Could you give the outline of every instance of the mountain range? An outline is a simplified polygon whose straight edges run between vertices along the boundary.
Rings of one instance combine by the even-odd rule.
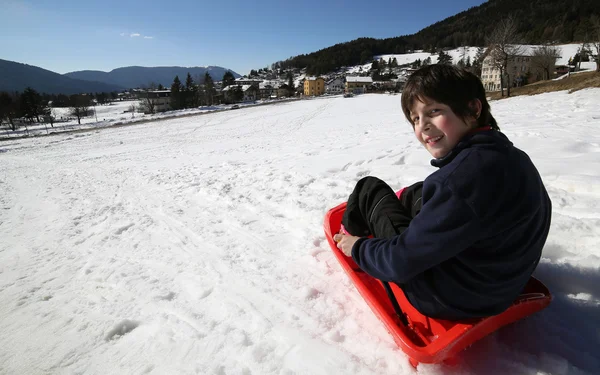
[[[176,74],[184,84],[188,71],[196,82],[203,79],[205,72],[209,73],[213,80],[220,81],[228,70],[237,78],[241,76],[237,73],[225,68],[213,66],[205,67],[142,67],[136,66],[119,68],[108,72],[86,70],[67,73],[63,75],[36,66],[0,59],[0,91],[14,92],[15,91],[22,92],[26,87],[30,87],[41,93],[52,94],[67,94],[122,91],[132,88],[148,86],[152,83],[170,87]]]
[[[64,74],[64,76],[75,79],[90,81],[95,81],[120,86],[126,88],[131,88],[148,86],[153,83],[156,85],[161,84],[166,87],[170,87],[175,77],[177,75],[183,84],[185,82],[188,72],[196,83],[203,82],[204,75],[207,71],[214,81],[218,81],[222,80],[223,76],[227,71],[231,71],[235,78],[241,77],[241,75],[226,68],[216,66],[200,67],[152,67],[130,66],[115,69],[109,72],[88,70],[71,72]]]
[[[125,88],[118,85],[75,79],[38,67],[11,61],[4,60],[0,59],[0,91],[14,92],[15,91],[21,92],[27,87],[31,87],[41,93],[54,94],[71,94],[87,92],[105,92],[120,91]]]

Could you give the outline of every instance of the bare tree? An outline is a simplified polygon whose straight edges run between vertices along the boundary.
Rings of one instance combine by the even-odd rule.
[[[70,109],[69,114],[78,118],[78,124],[82,124],[80,121],[82,117],[88,117],[91,113],[90,108],[91,101],[90,97],[84,94],[78,94],[70,96]]]
[[[154,99],[154,94],[149,91],[151,90],[146,90],[142,95],[141,93],[141,97],[139,100],[139,108],[146,114],[154,114],[156,109],[156,103]]]
[[[16,131],[17,126],[13,120],[17,117],[18,109],[18,98],[14,94],[10,94],[7,92],[0,92],[0,124],[5,118],[10,125],[11,131]]]
[[[501,95],[504,96],[504,84],[506,81],[507,91],[507,96],[510,96],[511,77],[508,68],[509,63],[513,61],[518,56],[523,55],[525,49],[521,44],[521,40],[517,32],[517,26],[515,20],[510,16],[501,20],[487,39],[487,43],[489,46],[493,66],[500,71],[501,91]]]
[[[457,64],[459,67],[464,68],[466,65],[468,53],[468,49],[466,45],[464,45],[459,48],[459,56],[460,58]]]
[[[533,55],[531,59],[531,66],[541,74],[544,81],[550,79],[551,71],[553,71],[556,63],[556,59],[560,58],[559,52],[559,48],[554,46],[544,45],[539,47],[534,50]]]
[[[584,37],[584,40],[581,45],[578,49],[578,53],[577,69],[575,70],[580,71],[581,69],[581,63],[584,58],[587,60],[590,49],[589,47],[590,43],[588,42],[589,38],[588,34],[586,33]]]
[[[156,96],[152,92],[158,89],[160,90],[159,86],[154,82],[150,82],[150,83],[141,87],[144,91],[138,96],[139,101],[138,105],[142,112],[146,114],[154,114],[156,111]],[[131,106],[129,109],[131,110]]]
[[[600,17],[592,14],[591,18],[592,28],[592,33],[591,44],[594,49],[596,54],[595,58],[596,62],[596,72],[600,72]]]

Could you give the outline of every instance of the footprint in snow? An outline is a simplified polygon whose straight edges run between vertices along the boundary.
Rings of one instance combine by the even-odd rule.
[[[316,298],[323,293],[320,292],[320,291],[314,288],[305,288],[305,293],[304,291],[305,299],[306,300],[311,300]]]
[[[126,319],[120,322],[111,329],[105,336],[105,340],[108,341],[119,338],[124,335],[132,331],[139,326],[139,322]]]
[[[207,297],[211,294],[212,294],[213,290],[214,289],[210,288],[206,290],[201,293],[199,297],[201,299],[203,299]]]

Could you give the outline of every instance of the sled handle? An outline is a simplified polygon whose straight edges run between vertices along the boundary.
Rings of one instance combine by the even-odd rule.
[[[387,294],[391,302],[395,312],[397,316],[404,325],[408,327],[409,324],[407,319],[400,306],[389,284],[390,283],[386,281],[382,281],[382,283]]]

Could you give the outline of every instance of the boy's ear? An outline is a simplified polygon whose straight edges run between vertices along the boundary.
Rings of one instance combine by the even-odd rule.
[[[469,107],[471,111],[472,115],[475,119],[478,119],[480,117],[482,108],[482,104],[480,100],[478,99],[474,99],[470,102],[469,103]]]

